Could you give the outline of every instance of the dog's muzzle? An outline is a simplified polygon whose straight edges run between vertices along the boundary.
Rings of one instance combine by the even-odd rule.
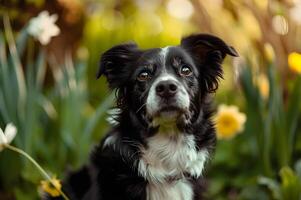
[[[162,76],[158,78],[150,89],[147,99],[146,105],[147,113],[150,117],[173,117],[177,116],[182,113],[188,112],[190,102],[188,93],[182,84],[175,78],[172,76],[168,75],[166,76]]]
[[[176,82],[172,80],[165,80],[167,81],[162,81],[158,83],[155,89],[156,91],[156,95],[157,95],[163,99],[165,99],[167,100],[175,96],[178,90],[178,87]]]

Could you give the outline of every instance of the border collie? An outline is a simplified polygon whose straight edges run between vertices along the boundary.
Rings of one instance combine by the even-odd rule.
[[[117,111],[113,116],[115,123],[110,131],[92,153],[90,164],[79,171],[71,174],[63,184],[63,191],[73,200],[81,199],[98,200],[191,200],[202,199],[201,181],[204,167],[215,147],[216,139],[214,126],[211,119],[212,113],[211,105],[213,94],[216,90],[223,71],[221,65],[226,55],[238,56],[236,50],[217,37],[207,34],[199,34],[183,38],[180,45],[161,48],[147,49],[139,49],[136,44],[132,43],[118,45],[105,52],[101,57],[100,66],[97,77],[105,76],[111,89],[116,89]]]

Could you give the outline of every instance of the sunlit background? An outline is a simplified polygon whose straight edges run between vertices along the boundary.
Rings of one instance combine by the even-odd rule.
[[[240,58],[226,58],[224,65],[225,76],[216,95],[215,107],[218,112],[213,119],[216,123],[218,139],[216,151],[206,170],[204,185],[207,198],[218,200],[252,199],[301,200],[301,18],[301,0],[129,0],[0,0],[1,27],[0,34],[0,127],[6,135],[5,126],[10,123],[16,126],[17,134],[11,144],[23,150],[33,157],[48,173],[62,179],[67,171],[77,169],[88,160],[90,150],[103,136],[109,127],[106,121],[108,109],[113,106],[114,92],[108,91],[105,79],[95,80],[100,54],[114,45],[124,42],[134,41],[142,48],[163,47],[167,45],[178,45],[182,36],[202,32],[217,35],[229,44],[235,47],[240,54]],[[18,199],[23,200],[39,199],[40,182],[43,178],[33,165],[24,158],[4,147],[4,140],[0,139],[0,200]]]

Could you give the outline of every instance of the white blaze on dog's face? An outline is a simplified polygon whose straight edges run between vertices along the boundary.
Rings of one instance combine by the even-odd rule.
[[[158,77],[154,81],[151,87],[150,87],[146,102],[146,110],[148,115],[154,118],[154,123],[162,123],[171,122],[175,120],[179,115],[183,114],[189,110],[190,102],[189,95],[186,88],[184,86],[177,78],[174,74],[167,70],[166,65],[166,59],[169,52],[169,47],[164,47],[166,48],[162,48],[160,54],[163,66],[161,67],[161,71]]]
[[[198,90],[198,83],[197,78],[198,72],[188,55],[178,47],[164,47],[166,48],[156,49],[149,57],[147,54],[143,60],[150,63],[146,64],[151,70],[147,69],[140,71],[137,76],[138,84],[147,85],[145,103],[147,116],[152,119],[153,125],[166,125],[178,121],[180,118],[185,119],[185,115],[189,116],[189,111],[191,104],[191,100]]]

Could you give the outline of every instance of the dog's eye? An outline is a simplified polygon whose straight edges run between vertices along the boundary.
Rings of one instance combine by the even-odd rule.
[[[185,76],[190,76],[192,73],[192,71],[190,67],[186,65],[185,65],[181,67],[180,71],[180,75]]]
[[[145,81],[149,79],[150,77],[150,73],[146,71],[144,71],[140,73],[137,78],[139,81]]]

